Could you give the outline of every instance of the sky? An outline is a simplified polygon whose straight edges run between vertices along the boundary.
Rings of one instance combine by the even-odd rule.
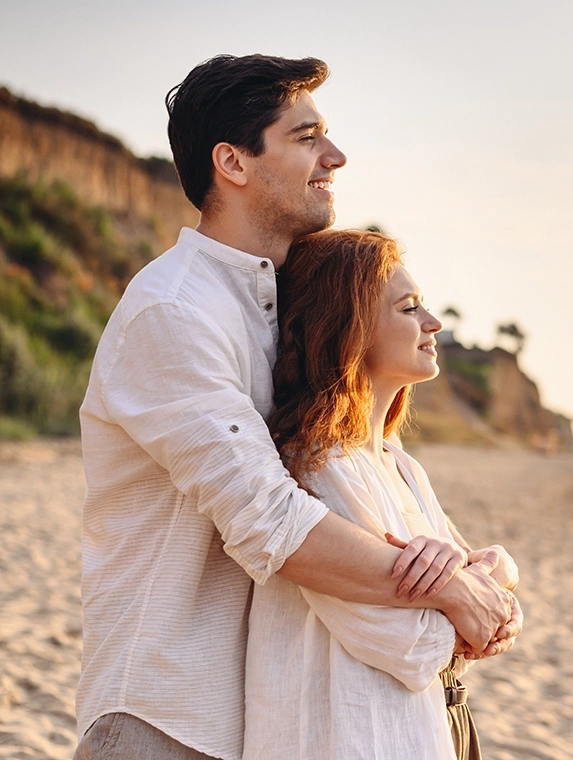
[[[332,75],[314,97],[330,128],[329,135],[349,158],[335,180],[337,227],[362,227],[375,223],[403,242],[408,266],[436,315],[452,305],[462,316],[455,333],[465,344],[488,348],[498,343],[497,325],[515,322],[527,337],[519,364],[538,385],[544,405],[573,418],[573,325],[572,321],[573,239],[573,0],[367,0],[270,3],[266,0],[91,0],[4,0],[0,5],[0,82],[17,94],[82,115],[119,138],[138,155],[170,156],[166,132],[165,94],[198,63],[221,52],[242,55],[255,52],[291,57],[316,56],[328,62]]]

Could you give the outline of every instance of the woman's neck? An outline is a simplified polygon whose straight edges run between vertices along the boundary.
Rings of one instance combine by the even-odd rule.
[[[384,454],[383,446],[385,421],[389,410],[397,391],[377,387],[373,384],[374,397],[375,401],[371,416],[371,435],[370,440],[364,445],[367,449],[381,459]]]

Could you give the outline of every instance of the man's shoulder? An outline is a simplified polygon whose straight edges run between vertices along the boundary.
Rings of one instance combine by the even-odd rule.
[[[122,314],[124,322],[128,323],[140,313],[151,308],[172,305],[191,312],[196,311],[205,316],[211,312],[216,304],[221,301],[229,302],[226,285],[206,255],[196,246],[180,238],[176,244],[138,272],[129,284],[122,298]]]

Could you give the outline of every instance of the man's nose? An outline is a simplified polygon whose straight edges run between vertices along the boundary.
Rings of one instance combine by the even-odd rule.
[[[334,168],[334,169],[343,167],[347,161],[345,154],[337,148],[331,140],[327,140],[328,145],[324,153],[322,162],[325,167]]]

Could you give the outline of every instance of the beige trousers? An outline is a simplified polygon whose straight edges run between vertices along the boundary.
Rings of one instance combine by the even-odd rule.
[[[124,713],[110,713],[99,718],[82,737],[74,755],[74,760],[216,760],[208,756],[180,743],[149,724],[131,715]]]
[[[467,690],[455,676],[455,657],[448,668],[440,674],[445,691],[448,718],[457,760],[482,760],[480,746],[476,728],[467,703]]]

